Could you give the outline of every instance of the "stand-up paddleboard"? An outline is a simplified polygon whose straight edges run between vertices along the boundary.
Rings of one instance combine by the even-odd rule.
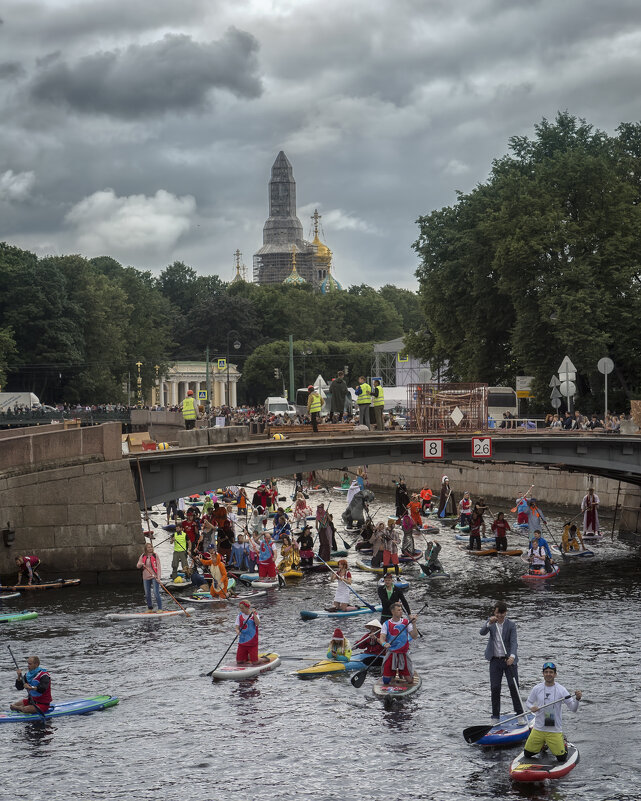
[[[429,575],[423,572],[422,568],[419,574],[418,573],[418,578],[426,579],[430,580],[441,579],[445,579],[450,577],[450,574],[442,570],[438,570],[431,573]]]
[[[279,589],[280,583],[278,579],[270,580],[260,580],[260,579],[253,582],[251,586],[256,588],[267,589]]]
[[[454,539],[458,542],[469,542],[469,535],[460,534],[456,534]],[[490,543],[494,544],[496,538],[492,537],[481,537],[481,543],[486,544]]]
[[[464,552],[470,555],[477,556],[489,556],[496,555],[497,552],[495,548],[475,549],[470,550],[468,546],[458,545],[458,548]]]
[[[300,568],[304,573],[329,572],[330,568],[326,565],[322,563],[318,562],[310,565],[301,565]]]
[[[321,610],[307,611],[309,610],[301,610],[300,614],[303,619],[308,620],[321,617],[340,618],[345,618],[358,616],[364,614],[372,614],[372,608],[367,606],[360,606],[358,607],[349,607],[344,611],[336,610],[332,608],[328,608]],[[382,610],[382,605],[376,605],[373,610],[379,612]]]
[[[415,674],[412,682],[407,684],[403,683],[395,683],[394,677],[388,685],[383,684],[383,677],[377,679],[373,686],[373,691],[376,696],[386,698],[400,698],[408,696],[414,693],[421,687],[422,679],[419,674]]]
[[[555,577],[559,572],[559,566],[555,564],[550,572],[546,572],[545,570],[535,573],[527,573],[521,576],[522,579],[528,581],[533,581],[534,582],[544,580]]]
[[[514,719],[514,714],[513,712],[501,714],[501,720],[509,718],[513,719],[504,724],[500,723],[496,724],[485,736],[476,741],[476,744],[483,746],[509,746],[525,741],[529,735],[534,721],[534,716],[531,712],[524,715],[525,723],[519,723],[518,718]]]
[[[243,666],[235,663],[229,665],[220,667],[212,673],[212,680],[233,680],[240,681],[252,678],[263,672],[276,668],[281,662],[279,655],[276,653],[261,653],[259,656],[260,664]]]
[[[0,623],[8,623],[17,621],[34,619],[38,617],[38,613],[34,611],[26,612],[8,614],[0,615]]]
[[[332,560],[342,558],[344,558],[348,556],[348,551],[344,549],[340,549],[336,550],[332,550],[330,554],[330,556]]]
[[[524,552],[520,549],[509,549],[504,550],[497,550],[497,556],[521,556]]]
[[[184,615],[185,612],[190,613],[196,610],[192,607],[186,607],[185,610],[180,609],[174,610],[148,610],[137,612],[107,613],[105,617],[112,620],[125,620],[136,619],[140,620],[145,619],[149,620],[151,619],[158,620],[166,618]]]
[[[51,582],[46,582],[38,584],[30,584],[9,585],[4,588],[8,591],[17,591],[21,592],[26,591],[45,590],[76,586],[80,584],[81,580],[79,579],[58,579]]]
[[[465,533],[469,533],[470,529],[470,525],[468,524],[463,526],[459,523],[457,523],[454,527],[457,531]]]
[[[84,714],[105,709],[116,705],[119,701],[118,697],[106,695],[101,695],[89,698],[58,702],[50,706],[48,711],[43,714],[45,719],[67,716]],[[0,723],[9,722],[30,722],[43,720],[43,715],[38,713],[26,714],[14,711],[0,711]]]
[[[426,535],[439,534],[441,533],[441,529],[430,524],[424,522],[421,532]]]
[[[349,487],[344,487],[334,486],[333,485],[332,490],[338,492],[342,492],[346,493],[349,491]]]
[[[212,597],[209,592],[201,592],[188,596],[182,596],[181,599],[189,603],[196,602],[200,603],[215,602],[237,602],[243,600],[247,600],[267,595],[267,591],[265,590],[250,591],[252,592],[238,594],[224,598]]]
[[[510,777],[517,782],[543,782],[548,779],[558,779],[570,773],[579,762],[580,756],[577,747],[568,742],[566,746],[569,755],[565,762],[559,763],[554,755],[548,750],[533,757],[525,757],[523,751],[512,761],[510,768]]]
[[[384,571],[384,567],[372,567],[371,564],[357,560],[355,563],[355,567],[366,572],[375,573],[379,575],[382,575]],[[403,573],[403,568],[399,567],[399,573]],[[390,569],[388,566],[388,570]]]
[[[551,545],[551,550],[553,554],[562,556],[564,558],[590,558],[595,556],[595,552],[589,549],[581,550],[570,550],[566,552],[562,551],[562,549],[555,545]]]
[[[409,582],[405,579],[395,578],[394,582],[394,586],[398,589],[403,590],[409,588]],[[383,576],[378,581],[378,586],[384,586],[385,581]]]
[[[403,553],[399,553],[399,562],[404,563],[414,563],[419,560],[423,553],[423,551],[419,549],[415,549],[413,555]]]
[[[292,570],[283,571],[279,574],[286,578],[301,578],[305,575],[302,570],[294,569],[290,569]]]
[[[323,676],[334,675],[354,671],[363,670],[365,666],[361,660],[344,662],[336,660],[324,659],[313,664],[295,671],[292,673],[302,679],[309,679]]]
[[[0,594],[0,601],[4,601],[20,597],[20,593],[18,592],[13,592],[9,593],[4,593]]]

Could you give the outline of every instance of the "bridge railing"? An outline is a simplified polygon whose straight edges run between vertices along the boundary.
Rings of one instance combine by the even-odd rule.
[[[11,411],[0,413],[0,428],[8,428],[46,425],[67,420],[79,419],[82,425],[98,425],[102,423],[112,422],[129,423],[130,419],[130,410],[103,411],[97,410],[70,410],[49,412],[33,411],[19,412],[15,413]]]

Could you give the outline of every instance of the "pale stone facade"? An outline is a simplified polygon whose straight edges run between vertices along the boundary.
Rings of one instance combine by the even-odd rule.
[[[199,401],[200,405],[205,405],[205,400],[199,398],[199,392],[207,389],[207,379],[206,362],[185,362],[175,362],[165,376],[161,376],[153,392],[152,404],[168,407],[177,406],[186,396],[190,388],[194,393],[194,397]],[[212,396],[209,400],[212,406],[218,406],[229,405],[233,407],[237,406],[237,383],[241,376],[235,365],[230,363],[228,371],[226,366],[221,365],[226,362],[224,356],[210,360],[210,379]],[[227,384],[229,380],[229,400],[227,396]]]

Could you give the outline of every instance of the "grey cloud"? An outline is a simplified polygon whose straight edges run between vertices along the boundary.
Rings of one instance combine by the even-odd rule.
[[[183,34],[167,34],[163,39],[148,45],[130,45],[127,49],[95,53],[70,64],[59,59],[46,66],[35,76],[31,88],[32,98],[56,104],[62,103],[82,113],[107,114],[125,118],[162,114],[169,111],[203,109],[211,89],[225,89],[240,97],[257,98],[262,92],[257,56],[258,42],[252,35],[231,27],[218,42],[196,43],[191,37]]]
[[[18,62],[14,61],[0,62],[0,80],[11,79],[21,77],[25,72],[24,67]]]

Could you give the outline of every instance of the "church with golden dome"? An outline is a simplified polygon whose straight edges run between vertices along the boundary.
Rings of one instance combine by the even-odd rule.
[[[321,216],[316,209],[312,215],[313,237],[311,242],[304,239],[302,225],[296,214],[296,185],[291,164],[282,150],[273,163],[269,185],[269,216],[263,228],[263,245],[253,256],[253,281],[261,285],[282,283],[299,285],[308,283],[323,294],[334,291],[340,291],[342,287],[332,274],[332,251],[320,239],[320,224]]]

